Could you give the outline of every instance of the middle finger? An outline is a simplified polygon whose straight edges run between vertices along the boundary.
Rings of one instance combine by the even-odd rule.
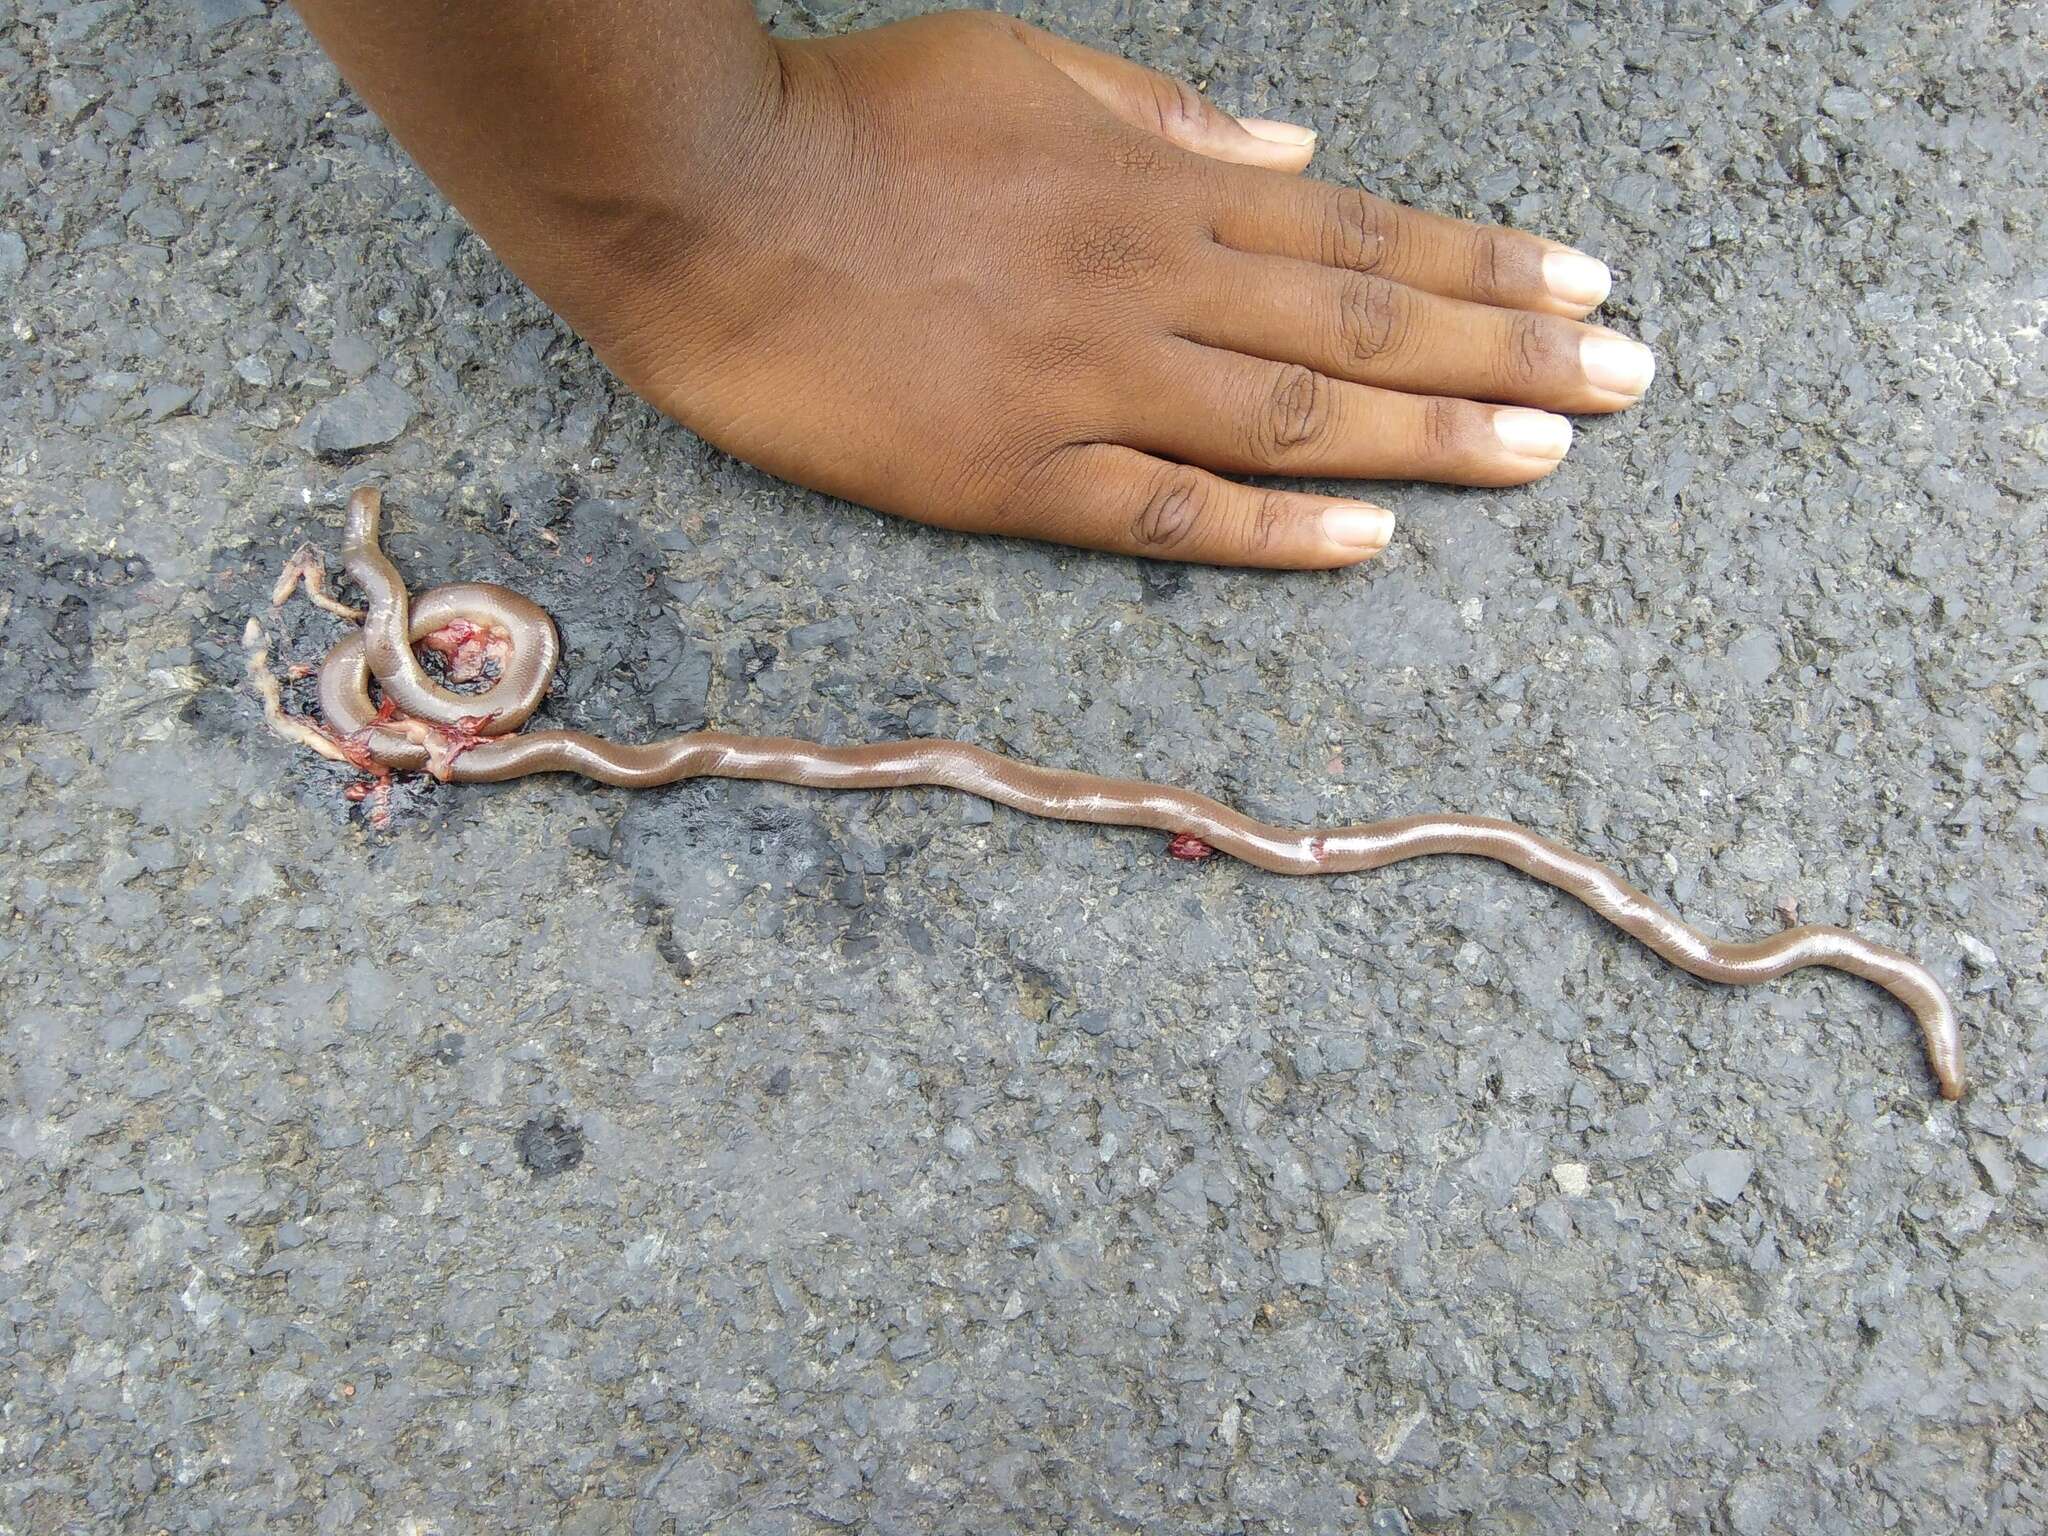
[[[1332,376],[1410,393],[1460,397],[1575,412],[1614,412],[1636,403],[1655,374],[1650,349],[1611,330],[1559,317],[1441,297],[1376,276],[1214,246],[1179,295],[1183,311],[1180,332],[1192,340],[1277,361],[1299,363]]]

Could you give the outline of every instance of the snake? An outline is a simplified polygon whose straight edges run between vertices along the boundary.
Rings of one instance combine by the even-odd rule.
[[[250,675],[268,679],[265,709],[278,729],[327,755],[381,771],[426,771],[449,783],[499,782],[539,773],[567,773],[612,786],[644,790],[704,776],[844,791],[938,786],[1053,820],[1150,829],[1170,834],[1176,856],[1197,859],[1218,851],[1276,875],[1323,876],[1374,870],[1418,858],[1456,854],[1500,863],[1573,898],[1674,966],[1703,981],[1735,986],[1768,982],[1807,967],[1826,967],[1871,981],[1909,1009],[1919,1026],[1929,1067],[1944,1099],[1959,1100],[1965,1089],[1958,1018],[1939,980],[1913,957],[1839,927],[1806,923],[1751,941],[1716,940],[1693,928],[1598,861],[1512,822],[1465,813],[1431,812],[1321,830],[1290,829],[1260,821],[1189,788],[1039,765],[953,739],[910,739],[847,745],[700,730],[645,744],[624,744],[572,729],[521,730],[542,702],[561,653],[557,630],[547,611],[517,592],[489,583],[448,583],[413,596],[380,544],[381,493],[365,486],[350,495],[345,518],[343,566],[367,599],[360,625],[333,646],[318,669],[317,692],[325,729],[281,712],[276,683],[253,648]],[[412,647],[460,622],[487,636],[504,660],[482,691],[460,692],[439,685],[423,668]],[[254,619],[244,639],[260,644]]]

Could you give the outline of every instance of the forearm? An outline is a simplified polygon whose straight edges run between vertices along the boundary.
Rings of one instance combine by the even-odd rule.
[[[502,257],[573,321],[591,258],[631,250],[650,215],[648,188],[660,186],[664,234],[675,239],[676,189],[700,184],[707,192],[734,174],[732,159],[776,111],[780,77],[776,49],[745,0],[295,0],[303,19],[350,83],[435,183]]]

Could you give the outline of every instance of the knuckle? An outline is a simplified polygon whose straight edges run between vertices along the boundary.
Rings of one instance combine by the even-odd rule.
[[[969,446],[962,467],[949,485],[937,487],[943,501],[959,510],[962,519],[946,524],[996,532],[1029,534],[1047,525],[1050,510],[1071,495],[1070,469],[1065,458],[1066,444],[1055,438],[1029,434],[1017,443],[1001,446],[986,444]]]
[[[1031,510],[1036,504],[1035,489],[1028,475],[1014,474],[999,452],[986,445],[973,445],[949,472],[934,477],[933,489],[941,504],[953,510],[965,526],[987,531],[1010,532],[1029,523]]]
[[[1510,319],[1496,362],[1499,384],[1505,390],[1520,389],[1558,377],[1563,366],[1565,349],[1563,334],[1558,323],[1546,317],[1518,313]]]
[[[1342,189],[1326,202],[1321,243],[1324,263],[1328,265],[1368,274],[1380,272],[1394,263],[1400,229],[1387,204],[1370,194],[1354,189]]]
[[[1322,440],[1329,428],[1332,406],[1328,381],[1312,369],[1300,364],[1281,367],[1251,419],[1251,455],[1255,462],[1276,467],[1290,460],[1297,450]]]
[[[1340,353],[1348,363],[1358,365],[1372,363],[1392,350],[1396,339],[1397,299],[1394,284],[1383,279],[1361,275],[1348,280],[1340,293],[1338,319]]]
[[[1136,542],[1143,548],[1167,552],[1186,545],[1206,516],[1208,495],[1203,477],[1187,468],[1174,468],[1156,477],[1133,521],[1132,530]]]
[[[1466,402],[1445,397],[1430,397],[1424,401],[1419,430],[1424,454],[1433,463],[1445,463],[1464,459],[1472,449],[1475,431],[1475,413]]]
[[[1262,490],[1250,499],[1243,539],[1244,548],[1253,555],[1262,555],[1273,549],[1280,541],[1281,530],[1288,520],[1289,504],[1280,492]]]
[[[1074,274],[1093,284],[1120,284],[1138,280],[1155,271],[1160,266],[1160,255],[1146,230],[1133,223],[1110,220],[1085,225],[1069,248],[1069,264]]]
[[[1502,239],[1494,234],[1479,233],[1472,236],[1468,290],[1473,301],[1491,304],[1502,304],[1508,297],[1510,264]]]
[[[1168,151],[1157,136],[1132,128],[1127,134],[1120,135],[1111,153],[1112,163],[1120,170],[1132,176],[1150,181],[1164,174],[1168,168]]]
[[[1160,135],[1170,139],[1181,139],[1189,137],[1207,125],[1209,105],[1194,87],[1174,77],[1154,74],[1150,78],[1150,107]]]
[[[1038,383],[1071,381],[1084,372],[1097,347],[1098,337],[1078,329],[1061,327],[1022,337],[1019,343],[1025,373]],[[1019,400],[1017,406],[1028,408],[1029,400]]]

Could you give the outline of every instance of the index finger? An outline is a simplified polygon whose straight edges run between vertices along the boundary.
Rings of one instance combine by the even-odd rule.
[[[1564,245],[1522,232],[1477,224],[1403,207],[1364,191],[1232,166],[1219,166],[1224,191],[1213,229],[1219,243],[1248,252],[1280,255],[1386,278],[1423,291],[1493,306],[1581,317],[1605,300],[1612,282],[1605,263]]]

